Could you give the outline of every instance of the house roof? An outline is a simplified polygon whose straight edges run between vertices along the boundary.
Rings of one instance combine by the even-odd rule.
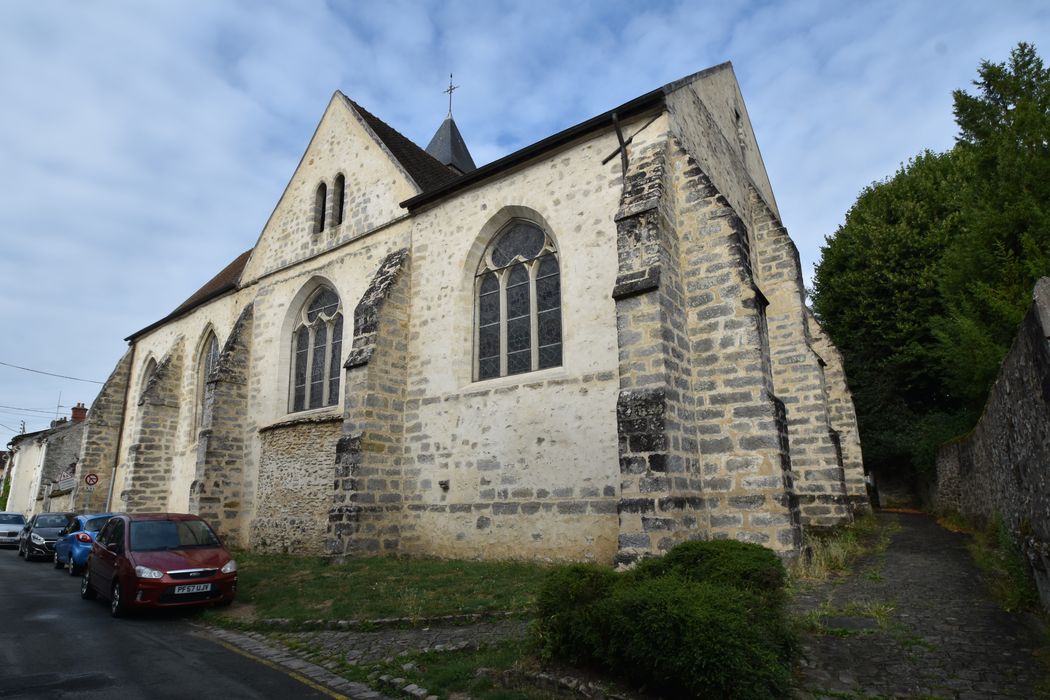
[[[458,176],[449,168],[410,140],[352,100],[344,95],[344,98],[361,117],[397,160],[422,191],[426,192],[455,180]]]
[[[477,168],[450,114],[442,124],[425,150],[342,93],[338,93],[361,118],[420,188],[422,193],[401,202],[401,206],[411,211],[442,200],[472,185],[499,175],[508,170],[565,146],[589,134],[615,125],[619,120],[638,116],[665,108],[666,95],[679,87],[711,73],[729,68],[728,62],[704,70],[668,84],[481,167]],[[125,338],[130,341],[192,310],[205,303],[237,288],[240,276],[251,254],[251,248],[239,256],[167,316]],[[454,173],[453,167],[457,168],[465,174]]]
[[[450,112],[449,114],[439,127],[426,148],[426,152],[443,164],[455,168],[460,173],[467,173],[477,169],[475,164]]]
[[[724,62],[667,84],[633,99],[604,113],[568,128],[508,155],[431,189],[426,189],[420,194],[401,202],[401,206],[411,211],[442,200],[473,185],[500,175],[513,168],[562,148],[589,134],[615,126],[615,122],[665,109],[667,95],[681,87],[713,73],[731,69],[730,62]]]
[[[132,340],[171,320],[188,313],[199,306],[217,297],[236,289],[241,274],[250,256],[252,248],[241,254],[169,314],[161,319],[138,331],[125,338],[126,342]]]

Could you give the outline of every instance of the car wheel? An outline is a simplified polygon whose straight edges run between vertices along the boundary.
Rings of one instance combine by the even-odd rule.
[[[55,551],[53,559],[53,564],[55,569],[59,569],[64,567],[64,563],[60,559],[57,551]]]
[[[75,576],[79,573],[79,569],[76,565],[73,558],[71,553],[66,564],[66,567],[70,576]]]
[[[83,600],[92,600],[96,597],[96,593],[90,584],[89,571],[85,570],[82,579],[80,589],[80,595]]]
[[[123,601],[121,587],[119,581],[115,581],[111,592],[110,605],[111,615],[114,617],[123,617],[126,611],[126,606]]]

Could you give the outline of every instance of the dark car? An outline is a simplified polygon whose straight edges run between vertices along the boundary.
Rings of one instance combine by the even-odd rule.
[[[0,512],[0,546],[13,546],[17,547],[19,544],[19,533],[25,524],[25,518],[21,513],[15,512]]]
[[[19,555],[24,557],[27,562],[37,558],[51,560],[54,552],[54,544],[58,537],[60,531],[64,529],[75,516],[75,513],[40,513],[33,516],[23,528],[19,536]]]
[[[113,516],[96,536],[82,577],[81,598],[91,599],[99,595],[109,599],[112,615],[118,617],[133,609],[155,607],[173,607],[229,604],[235,597],[237,581],[237,565],[210,526],[199,516],[187,514],[155,513],[151,514],[120,514]]]
[[[77,515],[60,533],[54,547],[54,562],[55,568],[66,568],[71,576],[79,575],[82,571],[97,533],[105,524],[113,514],[109,513]]]

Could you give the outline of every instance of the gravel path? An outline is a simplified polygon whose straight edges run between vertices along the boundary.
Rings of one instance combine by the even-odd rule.
[[[1048,697],[1045,661],[1034,656],[1042,633],[1035,618],[1004,613],[989,597],[966,548],[967,537],[941,528],[931,517],[917,514],[882,513],[877,516],[888,525],[895,522],[900,526],[885,552],[860,563],[851,576],[825,584],[795,597],[794,612],[804,614],[819,611],[826,634],[806,634],[803,641],[804,660],[798,673],[799,698],[950,698],[962,700]]]

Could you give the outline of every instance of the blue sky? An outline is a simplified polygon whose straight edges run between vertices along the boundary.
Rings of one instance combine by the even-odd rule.
[[[456,73],[455,117],[477,163],[481,165],[673,80],[729,59],[734,65],[785,223],[798,245],[808,277],[825,236],[834,232],[859,191],[923,149],[945,150],[955,139],[950,91],[970,87],[981,59],[1003,61],[1017,41],[1030,41],[1047,57],[1050,5],[1036,2],[849,1],[749,2],[351,2],[229,0],[36,2],[0,3],[0,286],[0,362],[103,381],[127,346],[122,338],[164,316],[255,240],[289,178],[333,90],[339,89],[423,146],[445,116],[448,73]],[[0,449],[25,419],[27,430],[45,428],[57,404],[91,403],[99,386],[0,367]]]

